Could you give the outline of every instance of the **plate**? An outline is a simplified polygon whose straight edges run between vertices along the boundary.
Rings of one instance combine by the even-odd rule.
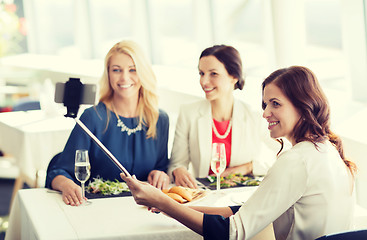
[[[125,182],[121,182],[117,180],[114,181],[106,180],[100,177],[95,177],[97,178],[93,178],[93,181],[90,181],[86,188],[85,194],[88,199],[106,198],[115,197],[119,197],[132,196],[129,189]],[[101,193],[103,192],[104,194]]]
[[[236,187],[242,187],[247,186],[245,187],[254,186],[258,186],[262,180],[264,178],[260,177],[255,177],[251,175],[234,174],[230,174],[230,175],[224,178],[221,178],[221,189]],[[205,178],[197,178],[197,180],[201,183],[207,188],[211,190],[216,190],[216,176],[208,176]]]
[[[132,196],[131,192],[127,191],[129,192],[123,192],[119,194],[113,195],[114,194],[108,195],[104,195],[100,193],[90,193],[86,192],[85,194],[86,198],[91,199],[109,198],[120,197]]]
[[[199,201],[200,199],[204,198],[207,194],[208,191],[203,189],[198,189],[184,188],[186,189],[190,192],[191,192],[193,197],[192,201],[188,202],[189,201],[182,203],[184,204],[188,204]]]

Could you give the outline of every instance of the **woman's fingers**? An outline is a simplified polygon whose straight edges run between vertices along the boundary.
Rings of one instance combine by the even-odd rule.
[[[70,181],[71,182],[67,182],[63,188],[62,191],[63,200],[67,205],[76,206],[80,205],[85,199],[82,198],[81,187],[76,184],[75,183]]]
[[[178,177],[176,175],[176,182],[175,180],[176,185],[182,186],[185,187],[193,188],[197,188],[196,180],[188,173],[189,174],[182,174],[182,175]]]
[[[80,205],[82,203],[81,196],[80,199],[78,197],[76,193],[72,191],[71,192],[63,193],[63,200],[67,205],[76,206]]]
[[[169,184],[169,177],[165,172],[157,170],[152,170],[154,171],[151,171],[148,177],[148,182],[153,186],[159,189],[167,188]]]

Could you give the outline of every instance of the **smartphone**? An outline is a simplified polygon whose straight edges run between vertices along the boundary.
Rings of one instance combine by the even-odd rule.
[[[95,103],[96,94],[97,88],[95,84],[82,84],[83,86],[81,96],[81,100],[79,104],[89,104],[94,105]],[[55,88],[55,96],[54,101],[57,103],[65,103],[65,98],[64,100],[65,92],[65,83],[57,82]]]

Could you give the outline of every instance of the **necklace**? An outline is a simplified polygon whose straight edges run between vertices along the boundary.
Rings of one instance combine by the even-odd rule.
[[[133,129],[131,129],[124,124],[118,116],[117,117],[117,127],[121,127],[121,132],[122,132],[126,131],[129,136],[133,133],[137,133],[135,132],[140,131],[142,130],[142,126],[140,122],[138,125],[138,126]]]
[[[132,134],[142,130],[142,126],[140,122],[139,123],[134,129],[131,129],[125,125],[118,115],[115,111],[113,105],[113,109],[117,119],[117,124],[116,126],[121,128],[121,132],[127,132],[128,136],[130,136]]]
[[[217,138],[222,139],[228,138],[226,137],[229,135],[232,125],[232,118],[229,123],[226,131],[223,135],[219,134],[219,133],[216,128],[214,121],[214,118],[213,120],[213,124],[212,122],[213,128],[214,134],[215,134]]]

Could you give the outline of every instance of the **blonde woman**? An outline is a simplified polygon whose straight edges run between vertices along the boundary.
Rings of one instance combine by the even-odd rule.
[[[158,98],[156,92],[156,79],[150,64],[137,44],[131,41],[121,41],[113,46],[105,57],[104,71],[100,83],[100,96],[99,103],[95,106],[85,110],[80,119],[112,153],[131,174],[136,176],[140,180],[146,181],[158,188],[167,188],[170,179],[166,173],[168,162],[167,147],[169,123],[168,115],[163,111],[158,109]],[[64,203],[72,205],[79,205],[83,201],[80,188],[74,174],[74,157],[76,149],[88,149],[91,166],[91,175],[90,180],[98,176],[108,180],[119,179],[120,170],[114,164],[92,140],[80,127],[76,126],[73,130],[62,153],[57,160],[51,163],[47,174],[46,187],[62,191]]]

